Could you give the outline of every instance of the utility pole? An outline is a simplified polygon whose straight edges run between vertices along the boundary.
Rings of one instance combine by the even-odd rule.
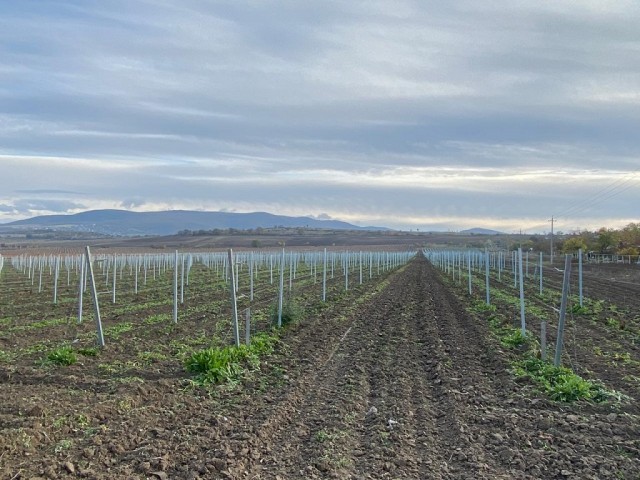
[[[553,239],[554,235],[554,217],[552,216],[550,221],[551,223],[551,227],[550,246],[550,260],[551,264],[553,264],[554,258]]]

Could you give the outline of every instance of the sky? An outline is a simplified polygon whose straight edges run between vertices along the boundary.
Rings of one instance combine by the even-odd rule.
[[[186,209],[303,215],[408,230],[458,230],[475,227],[536,233],[548,232],[553,215],[557,231],[618,227],[640,219],[640,1],[424,0],[200,0],[0,0],[0,223],[45,214],[74,213],[91,209],[116,208],[144,211]]]

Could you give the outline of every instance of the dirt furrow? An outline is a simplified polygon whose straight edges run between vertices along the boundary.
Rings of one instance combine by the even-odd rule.
[[[362,315],[358,319],[343,324],[343,335],[335,340],[336,345],[326,350],[327,356],[317,358],[307,377],[300,378],[300,382],[291,394],[284,401],[290,403],[285,415],[272,416],[259,432],[263,449],[260,464],[249,470],[249,477],[259,474],[259,478],[294,478],[301,475],[310,478],[332,472],[346,475],[352,464],[352,453],[354,445],[350,437],[354,422],[360,418],[364,418],[363,391],[368,386],[362,380],[363,368],[354,365],[353,356],[367,345],[358,338],[362,329]],[[381,292],[375,305],[388,305],[390,309],[392,304],[386,303],[385,292]],[[382,315],[387,311],[383,306]]]

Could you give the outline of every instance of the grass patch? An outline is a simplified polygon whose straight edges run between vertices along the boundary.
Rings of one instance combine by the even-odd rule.
[[[31,323],[32,324],[14,326],[8,330],[9,333],[30,331],[31,330],[43,329],[45,328],[52,327],[69,323],[72,320],[66,317],[64,318],[58,318],[43,320]]]
[[[37,353],[41,353],[46,351],[49,349],[50,341],[45,341],[43,342],[39,342],[21,349],[20,353],[25,355],[29,355]]]
[[[133,324],[129,322],[124,322],[117,324],[107,328],[104,331],[104,336],[112,339],[116,340],[123,334],[132,330],[133,328]]]
[[[221,348],[212,347],[192,354],[185,360],[185,366],[188,371],[196,374],[196,382],[201,385],[219,384],[238,380],[247,368],[259,368],[260,358],[273,352],[274,347],[278,340],[276,336],[263,333],[254,336],[250,345],[228,346]]]
[[[155,314],[157,315],[152,315],[146,318],[143,322],[146,325],[153,325],[155,324],[169,322],[172,318],[170,314]]]
[[[137,353],[137,357],[141,360],[146,363],[155,363],[167,360],[168,356],[160,352],[154,351],[145,351]]]
[[[77,356],[74,350],[69,346],[64,346],[56,349],[50,352],[47,356],[46,361],[51,364],[67,366],[73,364],[77,362]]]
[[[128,361],[123,362],[118,360],[108,363],[99,364],[98,369],[107,374],[123,374],[128,372],[132,370],[137,370],[143,368],[142,362]]]

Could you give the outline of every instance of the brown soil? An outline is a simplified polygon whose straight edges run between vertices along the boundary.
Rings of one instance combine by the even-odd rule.
[[[99,375],[91,358],[80,364],[49,370],[21,365],[3,368],[0,378],[0,474],[1,478],[189,479],[304,479],[308,478],[399,479],[579,479],[636,478],[640,469],[640,421],[634,414],[616,412],[611,405],[560,405],[538,397],[531,389],[513,381],[508,371],[507,354],[501,351],[485,323],[467,313],[466,307],[443,283],[431,265],[421,257],[391,277],[380,292],[368,285],[285,332],[278,353],[263,363],[262,368],[236,387],[185,388],[185,375],[178,364],[169,362],[137,370],[135,378]]]

